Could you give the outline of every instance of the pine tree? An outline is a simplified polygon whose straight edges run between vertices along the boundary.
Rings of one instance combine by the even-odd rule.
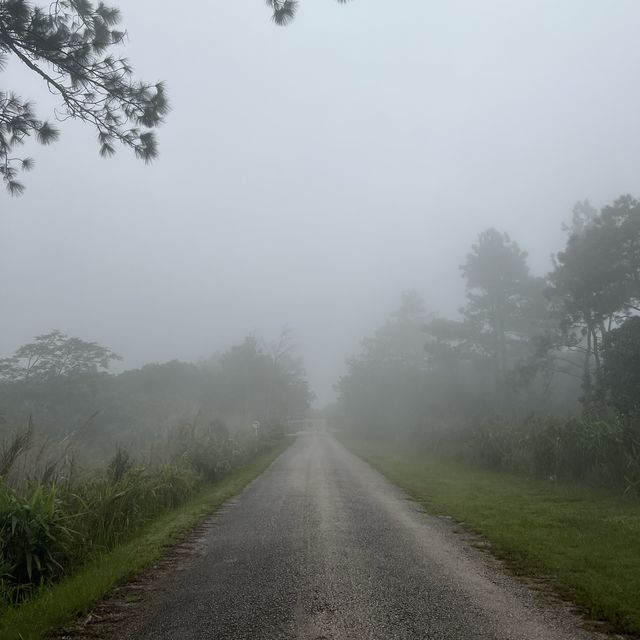
[[[127,59],[113,54],[112,50],[124,41],[126,33],[117,28],[121,18],[118,9],[88,0],[56,0],[43,6],[37,6],[25,0],[0,0],[0,71],[9,59],[17,60],[42,79],[50,91],[61,98],[61,107],[55,111],[59,120],[78,119],[94,127],[97,133],[100,155],[110,156],[115,153],[117,143],[132,148],[137,157],[148,163],[158,154],[154,131],[168,111],[168,103],[162,82],[149,83],[136,80]],[[10,195],[20,195],[25,187],[18,179],[19,173],[32,168],[33,160],[18,153],[17,149],[32,135],[40,144],[49,144],[58,138],[58,129],[36,115],[33,104],[10,91],[0,90],[0,175]]]
[[[299,3],[298,0],[266,0],[267,4],[273,11],[272,16],[274,22],[281,26],[285,26],[291,22],[295,16],[298,8]],[[343,4],[349,0],[336,0],[340,3]]]

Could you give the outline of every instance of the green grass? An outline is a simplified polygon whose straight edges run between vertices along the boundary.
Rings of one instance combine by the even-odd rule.
[[[347,440],[348,447],[432,512],[449,515],[469,529],[482,535],[491,543],[492,549],[516,573],[532,577],[543,577],[562,595],[580,605],[591,618],[608,621],[619,632],[640,634],[640,501],[582,487],[563,485],[488,471],[431,456],[406,453],[378,444]]]
[[[155,519],[133,539],[109,552],[86,563],[76,572],[55,586],[46,588],[22,606],[6,610],[0,618],[0,639],[5,640],[34,640],[44,637],[46,633],[63,626],[88,609],[117,585],[139,573],[161,557],[165,549],[231,497],[237,494],[252,480],[265,470],[291,443],[287,439],[269,451],[259,454],[247,465],[235,471],[184,505]]]

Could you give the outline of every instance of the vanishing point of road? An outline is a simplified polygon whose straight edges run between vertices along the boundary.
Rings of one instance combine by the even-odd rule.
[[[452,522],[426,514],[423,509],[329,435],[317,433],[299,434],[294,444],[213,519],[199,543],[199,551],[179,570],[167,577],[161,591],[126,632],[130,640],[229,640],[244,639],[375,640],[418,639],[575,640],[599,637],[581,627],[577,618],[559,605],[545,604],[535,593],[500,570],[499,564],[454,533]]]

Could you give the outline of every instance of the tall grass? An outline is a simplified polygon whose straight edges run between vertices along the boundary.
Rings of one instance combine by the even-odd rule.
[[[152,462],[137,460],[122,448],[117,448],[113,456],[103,468],[84,473],[78,468],[68,442],[57,447],[45,441],[38,443],[30,425],[14,434],[0,449],[0,608],[23,601],[41,585],[53,582],[68,574],[82,562],[114,547],[130,538],[147,522],[159,514],[184,504],[206,485],[239,467],[256,451],[256,440],[249,434],[236,434],[232,437],[218,422],[203,427],[179,427],[169,435],[163,455]],[[263,449],[270,444],[267,438],[258,443],[258,449]]]
[[[465,433],[465,456],[487,468],[502,469],[544,478],[570,480],[640,494],[640,434],[629,425],[617,420],[603,420],[543,418],[533,416],[521,422],[502,417],[488,418]]]

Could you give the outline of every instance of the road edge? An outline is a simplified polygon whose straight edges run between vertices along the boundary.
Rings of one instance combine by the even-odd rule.
[[[190,533],[210,517],[228,501],[238,495],[267,470],[273,463],[294,442],[293,438],[285,437],[272,448],[259,454],[246,465],[210,487],[184,505],[154,519],[134,538],[99,557],[86,562],[76,571],[58,584],[45,588],[36,596],[20,607],[11,608],[0,617],[0,636],[4,640],[39,640],[70,624],[76,622],[83,616],[91,618],[90,611],[119,586],[133,580],[171,553],[172,549],[180,546]]]

